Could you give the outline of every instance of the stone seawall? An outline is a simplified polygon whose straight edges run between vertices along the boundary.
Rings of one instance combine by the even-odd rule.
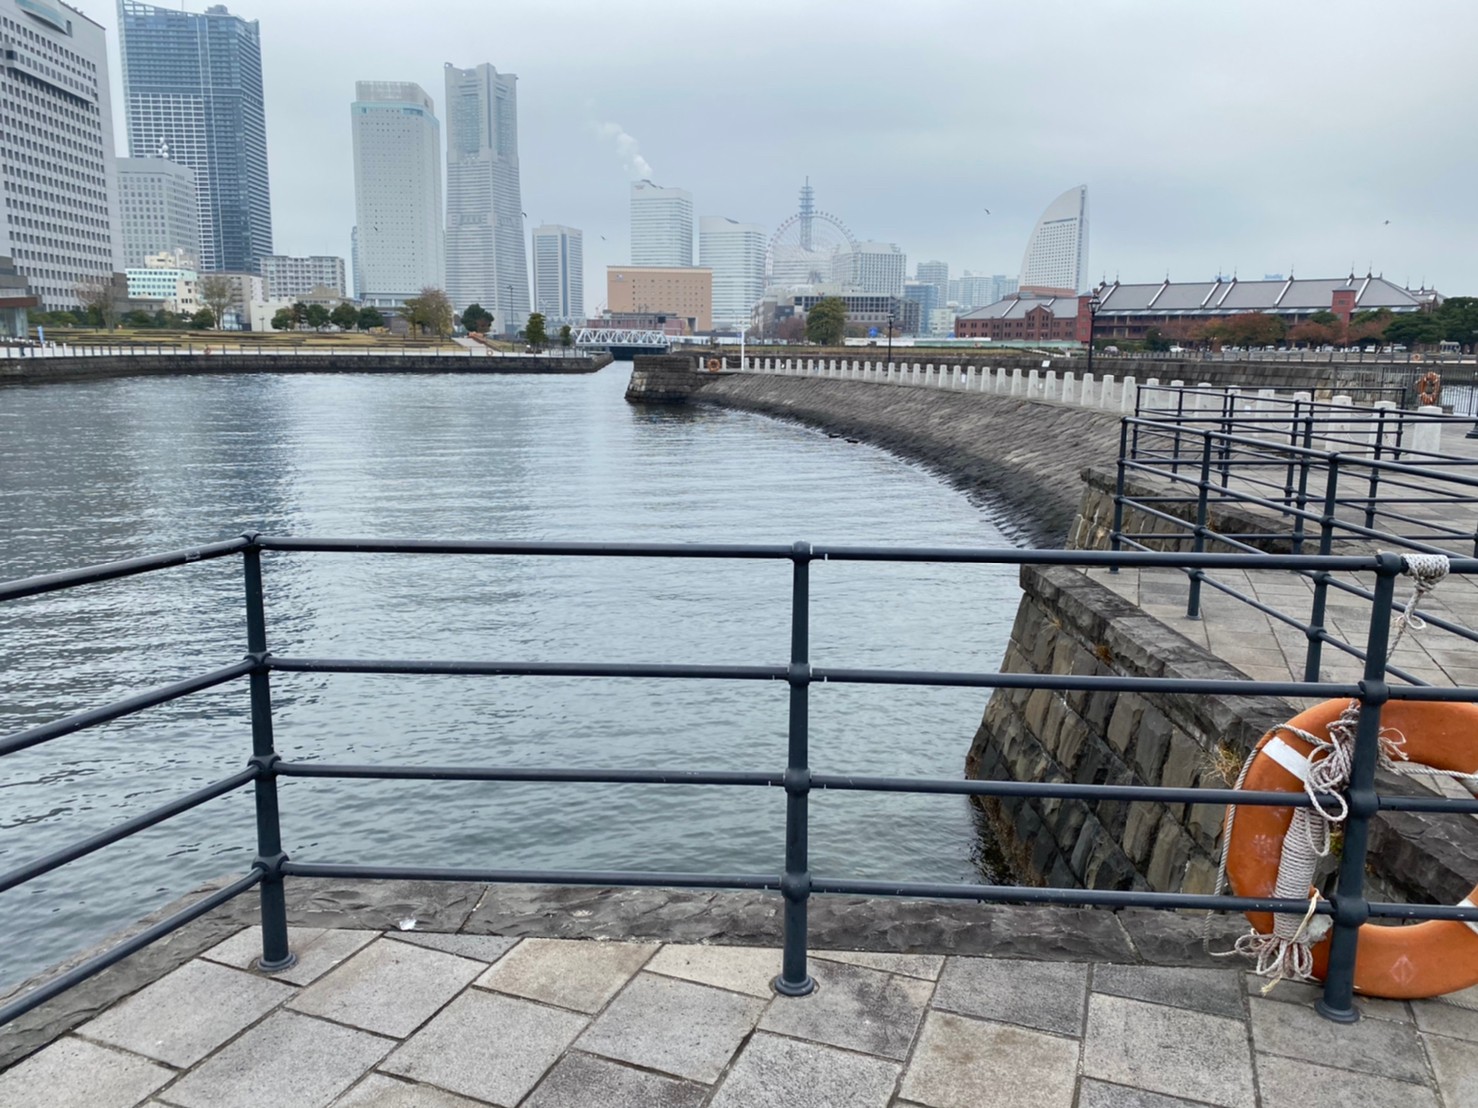
[[[1241,762],[1265,730],[1292,717],[1295,709],[1279,697],[1002,690],[993,693],[966,759],[966,775],[973,778],[1181,787],[1230,787]],[[1219,832],[1224,809],[1217,805],[1007,798],[986,802],[981,808],[1018,880],[1056,885],[1200,893],[1212,891],[1219,860]],[[1246,675],[1085,574],[1071,568],[1026,566],[1021,575],[1023,594],[1002,667],[1004,672],[1245,680]],[[1375,899],[1453,903],[1468,895],[1478,864],[1478,820],[1381,811],[1372,819],[1368,879]],[[1114,491],[1113,471],[1089,468],[1084,473],[1083,508],[1073,528],[1073,547],[1105,549]],[[1221,523],[1233,530],[1286,531],[1287,523],[1272,513]],[[1172,530],[1172,523],[1127,515],[1125,530]],[[1386,793],[1412,792],[1411,782],[1383,773],[1378,786]],[[1288,550],[1287,540],[1271,538],[1258,543],[1271,550]],[[1195,505],[1168,507],[1161,508],[1190,518]],[[1181,549],[1183,540],[1169,539],[1163,548]]]
[[[695,402],[723,405],[790,420],[862,440],[921,463],[969,493],[1002,506],[1035,546],[1062,546],[1080,505],[1079,468],[1117,456],[1118,416],[1072,406],[989,394],[945,392],[845,380],[728,374],[710,378],[695,374],[699,386],[692,396]]]
[[[469,356],[422,354],[399,355],[255,353],[205,354],[151,355],[88,355],[0,360],[0,385],[69,382],[120,377],[250,373],[445,373],[565,375],[591,373],[611,363],[609,354],[597,357]]]

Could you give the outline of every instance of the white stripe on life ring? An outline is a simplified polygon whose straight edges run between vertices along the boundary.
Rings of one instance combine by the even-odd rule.
[[[1262,753],[1265,754],[1300,781],[1306,783],[1310,772],[1310,760],[1279,737],[1274,737],[1262,747]]]
[[[1458,906],[1465,908],[1478,908],[1478,904],[1475,904],[1471,897],[1468,897],[1459,902]],[[1472,921],[1462,921],[1470,929],[1478,934],[1478,922]]]

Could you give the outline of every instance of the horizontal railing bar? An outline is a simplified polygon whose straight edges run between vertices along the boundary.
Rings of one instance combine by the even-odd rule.
[[[287,536],[260,536],[257,541],[263,550],[333,553],[534,555],[564,556],[780,559],[790,559],[795,551],[790,544],[650,543],[530,541],[423,540],[409,539],[300,538]]]
[[[95,851],[235,790],[257,778],[256,768],[249,768],[119,824],[68,847],[0,875],[0,893]]]
[[[1056,691],[1099,691],[1260,695],[1334,698],[1359,697],[1360,687],[1358,683],[1228,680],[1159,677],[1099,676],[1066,674],[1006,673],[894,670],[815,666],[812,670],[812,681],[841,683],[957,687],[1045,689]]]
[[[303,762],[277,762],[274,769],[280,776],[349,779],[384,779],[611,783],[760,786],[784,786],[784,772],[740,771],[699,771],[656,769],[567,769],[531,767],[405,766],[346,765]]]
[[[1460,798],[1437,795],[1412,796],[1408,795],[1382,795],[1378,797],[1379,806],[1382,810],[1416,812],[1435,814],[1478,814],[1478,796],[1471,798]]]
[[[454,868],[301,863],[288,861],[282,864],[282,872],[289,876],[343,879],[460,881],[525,884],[551,884],[640,887],[780,889],[781,875],[727,874],[704,874],[677,872],[633,871],[525,870],[482,868]]]
[[[48,981],[0,1008],[0,1026],[30,1011],[127,957],[211,911],[258,884],[262,877],[262,870],[254,869],[251,873],[204,897],[177,913],[132,936],[101,954]]]
[[[1371,902],[1369,906],[1370,916],[1385,918],[1425,920],[1454,920],[1470,923],[1478,923],[1478,908],[1448,905],[1415,904],[1399,902]]]
[[[848,791],[1074,799],[1155,800],[1171,803],[1241,804],[1277,807],[1312,807],[1312,802],[1306,792],[1291,793],[1231,789],[1154,786],[1111,785],[983,779],[972,780],[909,778],[813,773],[810,779],[811,788]],[[1339,802],[1333,794],[1320,794],[1319,799],[1326,804]]]
[[[864,561],[910,563],[1099,566],[1134,568],[1161,566],[1193,568],[1240,567],[1242,556],[1230,554],[1003,548],[866,546],[819,543],[810,545],[808,553],[798,554],[794,546],[750,546],[715,544],[617,544],[540,542],[487,543],[423,540],[296,539],[264,537],[257,541],[263,549],[329,552],[449,554],[478,553],[503,553],[535,556],[571,554],[587,556],[782,558],[805,557],[815,560]],[[1379,567],[1376,555],[1261,554],[1259,569],[1323,569],[1373,572]],[[1478,573],[1478,557],[1452,559],[1452,573]]]
[[[97,724],[107,722],[197,692],[219,685],[249,673],[256,665],[250,658],[207,673],[139,694],[132,697],[19,732],[0,740],[0,756],[4,756]]]
[[[1053,887],[897,882],[813,877],[811,888],[816,893],[934,899],[963,899],[987,902],[1012,902],[1116,908],[1139,907],[1167,910],[1199,910],[1225,912],[1267,911],[1302,915],[1310,909],[1307,900],[1243,897],[1223,895],[1080,889]],[[1332,902],[1320,900],[1315,910],[1318,914],[1333,914]]]
[[[251,545],[246,538],[238,538],[201,546],[63,571],[0,583],[0,602],[143,573],[154,570],[222,557],[242,551]]]
[[[385,674],[394,675],[536,676],[761,680],[786,679],[789,667],[692,664],[565,662],[498,662],[431,660],[375,660],[300,658],[268,656],[267,662],[271,670],[287,672]]]

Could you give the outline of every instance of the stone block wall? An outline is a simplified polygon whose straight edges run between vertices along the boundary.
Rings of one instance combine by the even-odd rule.
[[[994,692],[966,759],[967,777],[1122,785],[1226,787],[1221,767],[1240,760],[1267,728],[1288,718],[1286,706],[1266,698],[1004,689]],[[1108,889],[1208,892],[1215,886],[1222,807],[1214,805],[1004,798],[981,805],[1019,879],[1042,884]],[[1023,596],[1002,667],[1004,672],[1147,676],[1239,680],[1243,675],[1082,573],[1069,567],[1022,567]]]
[[[634,358],[632,376],[625,395],[628,401],[663,403],[686,403],[698,385],[699,377],[694,356],[689,355],[651,355]]]

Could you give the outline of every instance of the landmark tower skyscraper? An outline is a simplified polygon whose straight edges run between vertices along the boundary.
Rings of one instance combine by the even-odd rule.
[[[474,303],[493,312],[497,330],[510,333],[522,327],[531,309],[522,207],[518,147],[516,75],[500,73],[488,62],[466,69],[445,64],[447,139],[447,195],[446,218],[447,292],[457,312]]]

